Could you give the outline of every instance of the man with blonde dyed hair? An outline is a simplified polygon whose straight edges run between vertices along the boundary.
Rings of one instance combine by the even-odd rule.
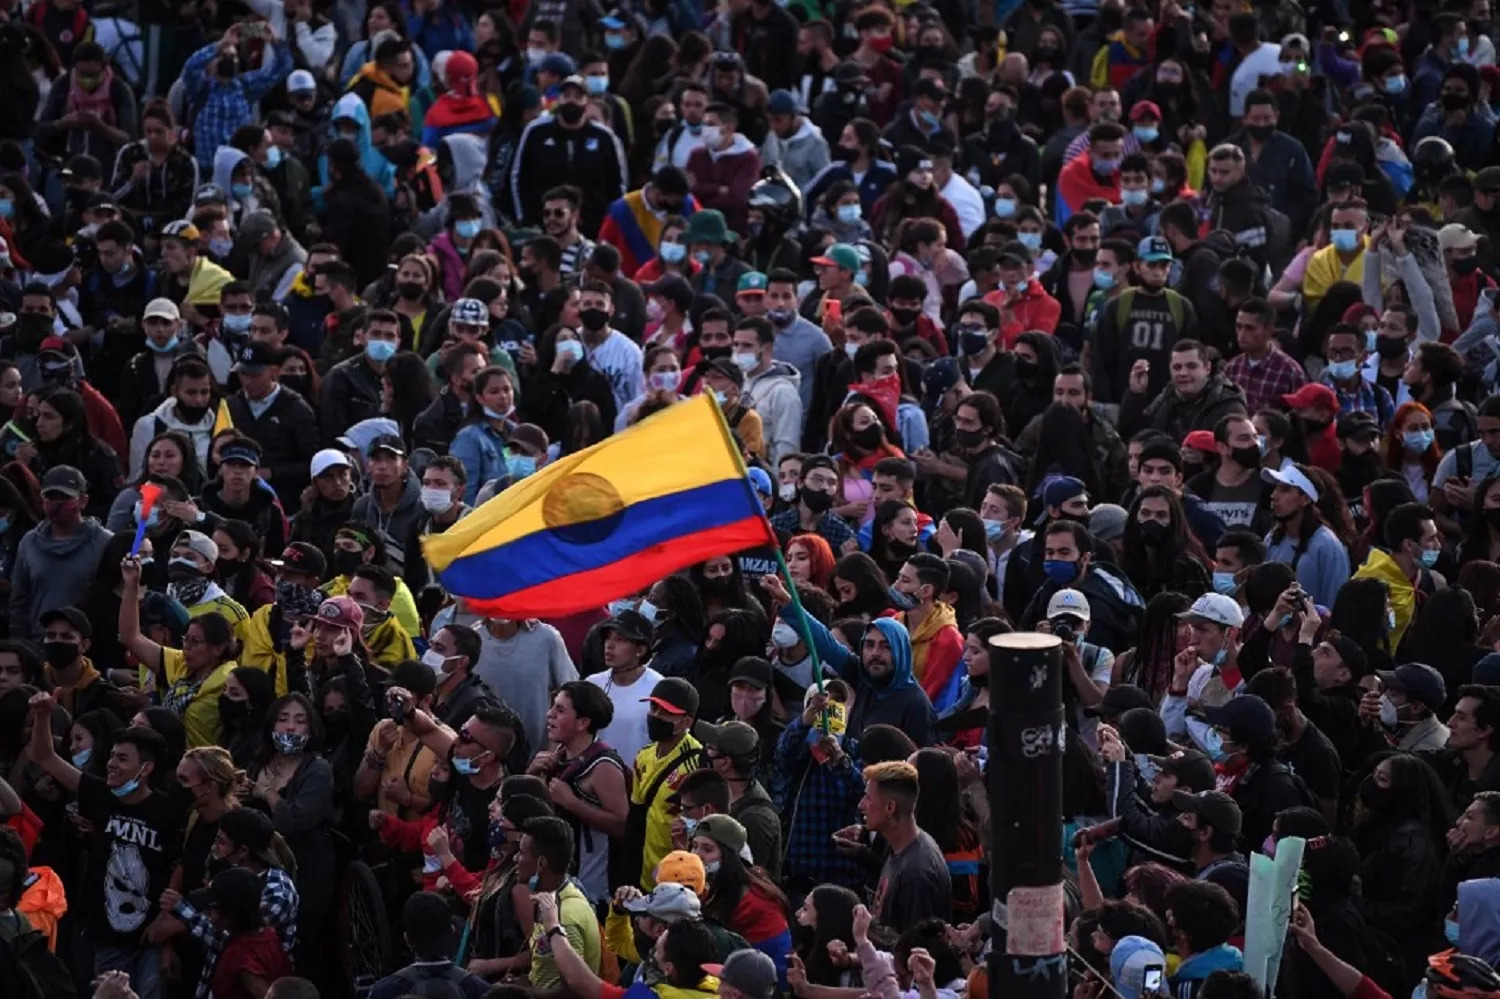
[[[917,769],[907,761],[890,761],[865,767],[863,774],[867,787],[858,807],[865,817],[865,829],[883,836],[890,847],[871,907],[880,923],[900,930],[929,917],[951,920],[951,880],[944,855],[932,837],[917,826],[915,812],[919,791]]]

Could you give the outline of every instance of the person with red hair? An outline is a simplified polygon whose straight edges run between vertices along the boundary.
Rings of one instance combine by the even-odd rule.
[[[794,536],[787,542],[785,553],[790,574],[795,582],[815,586],[826,591],[831,581],[835,567],[835,557],[830,545],[824,538],[815,534],[803,533]]]
[[[1388,429],[1385,445],[1385,463],[1387,468],[1400,474],[1410,486],[1417,501],[1424,503],[1428,500],[1430,484],[1443,453],[1437,442],[1432,414],[1422,403],[1409,402],[1397,407]]]

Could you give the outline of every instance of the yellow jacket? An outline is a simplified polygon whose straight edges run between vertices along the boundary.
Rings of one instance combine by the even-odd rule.
[[[1352,579],[1368,578],[1382,580],[1387,584],[1390,604],[1395,614],[1395,626],[1389,637],[1389,648],[1395,650],[1414,616],[1415,604],[1415,588],[1402,569],[1388,553],[1373,548],[1366,561],[1353,574]]]
[[[1343,265],[1334,246],[1330,245],[1314,253],[1307,265],[1303,282],[1303,295],[1310,308],[1324,297],[1332,285],[1340,281],[1349,281],[1362,287],[1366,254],[1365,249],[1367,237],[1361,236],[1359,252],[1346,270]]]
[[[396,577],[396,591],[391,603],[390,611],[393,619],[398,622],[408,636],[417,636],[422,634],[421,623],[416,607],[414,597],[402,578]],[[348,591],[350,580],[348,576],[338,576],[323,585],[319,590],[329,597],[344,595]]]
[[[257,609],[242,623],[240,638],[242,645],[239,665],[257,668],[273,675],[275,695],[278,697],[288,692],[287,664],[285,655],[276,651],[268,623],[275,604],[267,604]]]

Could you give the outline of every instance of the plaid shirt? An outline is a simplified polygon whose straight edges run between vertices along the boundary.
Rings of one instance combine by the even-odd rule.
[[[1388,426],[1394,415],[1395,405],[1389,393],[1385,388],[1362,377],[1354,391],[1347,392],[1335,384],[1326,371],[1320,376],[1319,382],[1332,388],[1340,405],[1340,413],[1355,412],[1367,412],[1375,418],[1382,429]]]
[[[261,900],[261,911],[266,924],[276,931],[286,954],[290,957],[295,947],[299,898],[291,877],[279,868],[270,868],[261,876],[264,884]],[[194,994],[194,999],[210,999],[211,983],[218,958],[228,938],[227,934],[218,931],[207,914],[196,909],[184,899],[173,909],[173,914],[187,925],[190,933],[204,947],[204,961],[202,973]]]
[[[1239,354],[1224,365],[1225,378],[1243,389],[1246,395],[1246,408],[1252,414],[1266,408],[1283,409],[1281,396],[1294,392],[1308,382],[1306,374],[1298,363],[1274,344],[1267,357],[1258,364],[1252,364],[1246,354]]]
[[[789,722],[778,743],[776,757],[777,767],[787,775],[791,809],[783,876],[809,879],[813,884],[832,883],[858,890],[864,880],[861,868],[855,859],[833,848],[829,840],[834,832],[857,821],[857,805],[864,792],[861,764],[854,758],[857,752],[855,741],[846,735],[839,738],[846,757],[836,765],[822,765],[813,760],[808,742],[809,728],[799,716]]]
[[[824,537],[837,556],[845,542],[855,537],[854,531],[842,520],[831,512],[826,512],[814,532]],[[795,504],[769,518],[773,527],[795,534],[804,533],[800,520],[800,504]]]
[[[239,73],[230,81],[223,81],[210,71],[210,65],[219,55],[218,44],[208,44],[192,55],[182,69],[181,76],[188,106],[197,112],[189,117],[195,154],[200,166],[211,169],[215,152],[222,145],[226,145],[235,129],[254,120],[256,103],[280,81],[289,75],[294,65],[289,47],[283,43],[267,46],[274,57],[259,69]]]

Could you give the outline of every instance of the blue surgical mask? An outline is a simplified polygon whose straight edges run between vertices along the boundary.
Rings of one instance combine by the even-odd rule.
[[[533,874],[528,880],[527,884],[530,891],[535,892],[539,889],[540,884],[539,879],[539,874]]]
[[[1213,575],[1213,587],[1216,592],[1223,595],[1232,595],[1236,592],[1238,585],[1234,573],[1215,571]]]
[[[1053,560],[1044,560],[1044,573],[1048,580],[1060,586],[1065,586],[1075,580],[1078,574],[1078,563],[1073,561]]]
[[[900,610],[909,610],[917,606],[917,600],[909,595],[897,589],[893,584],[888,590],[889,598],[893,606]]]
[[[699,824],[700,820],[686,816],[682,816],[685,836],[690,842],[695,833],[695,831]]]
[[[1378,331],[1374,330],[1365,330],[1366,346],[1366,353],[1374,353],[1377,351],[1378,339]]]
[[[1441,555],[1441,549],[1424,549],[1419,553],[1418,560],[1422,568],[1432,569],[1437,563]]]
[[[923,125],[930,129],[934,129],[940,126],[941,122],[940,116],[934,112],[923,110],[918,112],[919,119]]]
[[[1227,658],[1227,647],[1222,647],[1215,654],[1212,660],[1212,665],[1216,667],[1223,665]]]
[[[623,611],[635,609],[633,600],[623,598],[611,601],[606,605],[606,609],[611,618],[617,616]]]
[[[1390,608],[1387,613],[1387,619],[1386,623],[1388,632],[1395,632],[1397,623],[1396,614],[1394,608]]]
[[[1121,163],[1121,159],[1114,158],[1110,159],[1094,159],[1092,163],[1093,169],[1095,173],[1101,176],[1110,176],[1118,172]]]
[[[1465,58],[1469,55],[1470,49],[1470,40],[1467,35],[1458,39],[1456,51],[1459,58]]]
[[[383,363],[391,359],[397,351],[397,344],[385,340],[373,339],[367,341],[365,345],[365,354],[371,360],[377,363]]]
[[[1262,456],[1265,456],[1269,450],[1269,445],[1268,438],[1263,435],[1257,435],[1257,446]]]
[[[175,335],[173,339],[164,344],[161,344],[149,338],[145,340],[146,345],[150,351],[159,354],[168,354],[173,352],[177,349],[178,343],[178,339]]]
[[[475,774],[479,771],[480,765],[468,758],[464,757],[454,756],[452,759],[452,766],[455,771],[466,776]]]
[[[1033,251],[1039,250],[1042,245],[1043,234],[1039,232],[1018,232],[1017,239],[1022,245]]]
[[[862,217],[862,208],[860,204],[838,204],[836,213],[838,221],[846,225],[856,223],[860,221]]]
[[[1116,278],[1112,272],[1108,270],[1096,267],[1093,271],[1092,279],[1094,287],[1100,290],[1108,290],[1114,286],[1116,282]]]
[[[272,144],[267,151],[267,159],[264,167],[269,170],[274,170],[280,165],[284,154],[279,146]]]
[[[253,193],[253,188],[251,184],[245,183],[236,183],[231,185],[231,192],[236,200],[243,201],[249,198]]]
[[[1406,448],[1418,454],[1423,454],[1433,446],[1435,438],[1434,432],[1430,430],[1422,430],[1420,431],[1408,431],[1403,434],[1403,442]]]
[[[710,251],[706,250],[697,250],[692,253],[693,260],[703,266],[708,266],[712,261],[712,255]]]
[[[1340,252],[1353,252],[1358,246],[1360,235],[1357,230],[1341,228],[1330,230],[1330,243]]]
[[[139,775],[122,784],[110,789],[112,794],[116,797],[122,799],[131,795],[139,788],[141,783]]]
[[[994,201],[994,213],[997,218],[1006,219],[1014,217],[1018,207],[1017,200],[1013,198],[997,198]]]
[[[509,418],[509,414],[497,412],[489,407],[485,406],[481,408],[487,418],[495,420],[504,420]]]
[[[636,610],[647,620],[653,624],[657,621],[658,609],[649,599],[642,600]]]
[[[1159,135],[1159,128],[1154,126],[1144,126],[1139,125],[1133,126],[1132,131],[1136,139],[1143,144],[1148,144],[1156,141]]]
[[[512,480],[519,480],[534,474],[536,470],[536,458],[526,455],[515,455],[508,458],[507,467]]]
[[[13,217],[14,213],[14,199],[0,199],[0,218],[9,219]]]
[[[1358,372],[1358,363],[1354,360],[1344,360],[1329,363],[1326,369],[1333,380],[1341,382],[1347,381],[1355,377]]]
[[[1137,207],[1145,205],[1149,198],[1148,192],[1144,189],[1122,189],[1121,194],[1121,201],[1122,205],[1130,207]]]
[[[991,544],[997,543],[1002,539],[1006,532],[1005,524],[1001,521],[993,520],[984,520],[983,523],[985,530],[986,541]]]
[[[556,343],[556,352],[558,356],[565,356],[570,358],[575,363],[582,360],[584,355],[584,349],[583,344],[579,341],[571,340]]]
[[[455,222],[454,226],[454,230],[457,235],[464,239],[472,239],[479,234],[482,228],[482,221],[479,219],[463,219]]]
[[[584,80],[587,90],[590,95],[597,96],[605,94],[608,92],[610,80],[608,76],[591,75],[585,77]]]
[[[1222,738],[1217,730],[1210,728],[1201,740],[1203,750],[1214,763],[1221,763],[1229,759],[1229,754],[1225,752],[1222,742]]]
[[[665,263],[680,263],[686,256],[686,248],[683,244],[675,242],[662,242],[658,248],[658,252]]]
[[[623,35],[615,33],[606,33],[604,37],[604,43],[607,50],[614,51],[624,50],[627,46],[627,39]]]
[[[254,317],[250,314],[224,314],[221,319],[221,329],[233,333],[244,333],[250,329]]]
[[[1402,73],[1394,76],[1386,77],[1383,82],[1385,92],[1390,95],[1399,95],[1404,93],[1407,89],[1407,79]]]
[[[1151,182],[1150,188],[1153,194],[1161,194],[1165,192],[1166,188],[1165,181],[1160,178],[1153,178]]]
[[[92,747],[87,747],[71,755],[72,765],[76,768],[81,770],[88,765],[92,757]]]
[[[1444,926],[1444,932],[1445,938],[1450,945],[1455,948],[1459,947],[1460,933],[1460,928],[1458,922],[1451,918],[1446,918]]]

